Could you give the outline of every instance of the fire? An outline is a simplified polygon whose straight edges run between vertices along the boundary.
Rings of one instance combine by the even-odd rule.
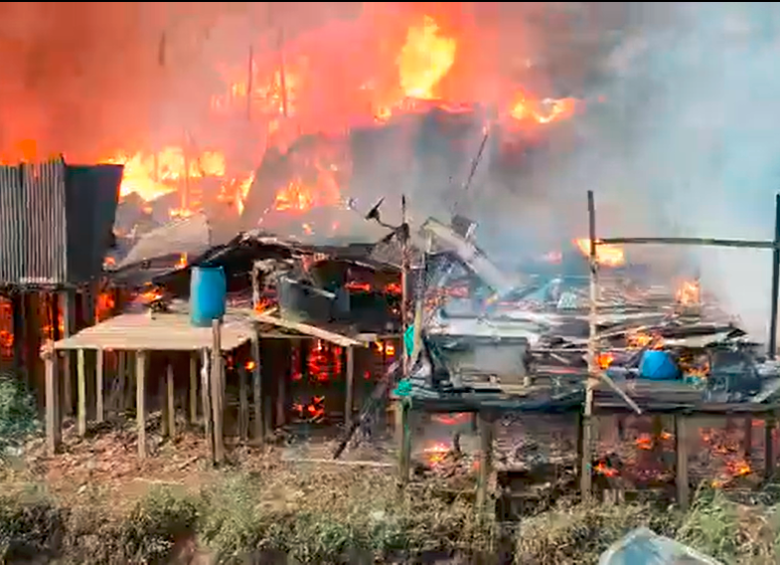
[[[604,353],[600,353],[597,357],[597,362],[599,367],[603,370],[607,370],[614,361],[614,355],[608,351]]]
[[[407,97],[422,99],[435,99],[434,89],[441,80],[447,75],[454,63],[457,50],[457,43],[455,39],[441,36],[439,27],[433,18],[424,15],[422,26],[411,26],[407,33],[406,41],[399,54],[397,60],[400,78],[400,86]]]
[[[248,360],[245,364],[245,366],[246,370],[251,371],[255,369],[256,365],[255,361],[253,360]]]
[[[610,267],[617,267],[623,265],[625,261],[624,251],[622,247],[616,245],[600,244],[596,246],[596,260],[598,264]],[[579,238],[574,241],[578,249],[586,256],[590,255],[590,238]]]
[[[396,352],[394,343],[378,341],[374,343],[375,350],[381,355],[383,354],[389,357],[393,357]]]
[[[692,281],[686,280],[681,282],[676,291],[675,296],[677,302],[681,305],[686,306],[695,305],[700,303],[700,289],[698,281]]]
[[[618,470],[610,467],[603,461],[599,461],[594,467],[594,471],[598,474],[608,477],[615,477],[619,475]]]
[[[577,102],[574,98],[552,99],[546,99],[539,101],[530,100],[523,94],[518,94],[516,100],[509,113],[515,119],[519,121],[531,121],[538,124],[546,124],[572,116],[575,111]]]
[[[188,264],[188,257],[187,253],[181,253],[178,261],[176,265],[176,269],[181,269],[185,268]]]
[[[431,466],[436,466],[444,461],[451,450],[449,446],[442,442],[437,442],[423,449],[424,456],[427,462]]]

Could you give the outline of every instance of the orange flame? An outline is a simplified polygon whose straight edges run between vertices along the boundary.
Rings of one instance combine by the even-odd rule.
[[[596,246],[596,260],[598,264],[611,267],[617,267],[625,264],[625,258],[623,248],[616,245],[600,244]],[[590,255],[590,238],[580,238],[573,241],[578,249],[586,256]]]

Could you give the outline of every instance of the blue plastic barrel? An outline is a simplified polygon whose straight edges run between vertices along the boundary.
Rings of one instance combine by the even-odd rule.
[[[191,275],[190,296],[191,324],[197,327],[210,327],[214,319],[218,319],[224,316],[226,308],[226,277],[222,267],[193,267]]]
[[[643,354],[640,364],[640,377],[653,380],[673,380],[679,378],[680,371],[677,365],[670,355],[666,351],[654,350],[646,350]]]

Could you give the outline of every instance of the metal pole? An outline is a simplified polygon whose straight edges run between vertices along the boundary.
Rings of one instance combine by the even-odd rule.
[[[768,357],[775,360],[777,349],[778,301],[780,293],[780,247],[777,246],[780,241],[780,194],[776,194],[776,211],[773,255],[772,272],[771,306],[770,313],[770,333],[768,343]]]

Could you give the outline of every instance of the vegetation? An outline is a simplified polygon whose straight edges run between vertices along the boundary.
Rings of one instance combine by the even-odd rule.
[[[409,558],[431,550],[471,556],[496,554],[493,525],[475,520],[471,502],[459,499],[445,501],[430,488],[400,494],[392,477],[377,472],[363,471],[303,473],[283,470],[259,474],[229,473],[220,484],[195,493],[173,488],[156,488],[122,512],[112,514],[98,501],[68,509],[41,494],[0,498],[0,562],[12,562],[30,555],[58,557],[61,563],[165,563],[196,547],[220,563],[242,563],[264,551],[280,552],[300,563],[342,563]],[[629,531],[642,525],[681,541],[725,563],[758,565],[776,563],[780,552],[780,527],[773,504],[740,505],[719,491],[701,491],[689,513],[645,504],[597,505],[566,504],[523,521],[512,536],[515,563],[564,564],[596,563],[601,552]]]
[[[40,427],[34,398],[21,383],[21,379],[17,379],[7,374],[0,374],[0,458],[4,457],[10,448],[21,446],[25,439],[37,431]]]

